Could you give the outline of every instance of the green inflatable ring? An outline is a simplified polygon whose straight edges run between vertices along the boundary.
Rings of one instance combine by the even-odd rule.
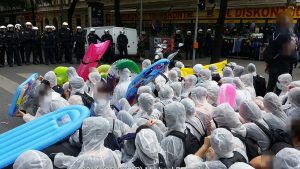
[[[68,81],[67,72],[68,67],[58,66],[60,67],[56,67],[54,70],[54,72],[57,78],[57,83],[60,87],[61,86]]]

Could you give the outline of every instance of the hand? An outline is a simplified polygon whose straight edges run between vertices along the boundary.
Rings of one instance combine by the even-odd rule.
[[[209,148],[211,145],[211,138],[212,137],[208,136],[206,137],[205,137],[203,146],[206,146],[204,147]]]
[[[42,75],[41,77],[40,75],[37,79],[37,80],[42,81],[43,79]]]
[[[17,110],[14,116],[17,117],[23,117],[25,114],[23,111],[19,110]]]
[[[150,119],[149,121],[148,119],[147,126],[149,127],[153,126],[157,121],[156,119]]]

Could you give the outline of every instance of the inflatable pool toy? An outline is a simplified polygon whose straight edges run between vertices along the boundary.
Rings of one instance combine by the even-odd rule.
[[[21,84],[18,87],[12,101],[7,114],[11,117],[15,115],[13,114],[18,110],[26,110],[27,108],[27,103],[29,103],[33,97],[33,92],[32,92],[36,85],[36,79],[38,78],[38,74],[36,73],[33,74]]]
[[[20,154],[28,150],[42,150],[62,140],[70,135],[80,128],[84,119],[89,117],[90,113],[89,109],[84,106],[70,106],[60,109],[56,111],[42,116],[34,120],[11,130],[0,135],[0,168],[3,168],[13,163]]]
[[[97,69],[100,74],[102,78],[106,78],[109,70],[110,69],[110,65],[106,64],[99,66]]]
[[[67,71],[68,67],[58,66],[60,67],[56,67],[54,70],[54,72],[57,78],[57,83],[60,87],[61,86],[68,81]]]
[[[118,71],[125,68],[128,68],[132,73],[139,74],[140,72],[139,66],[133,61],[129,59],[122,59],[118,60],[112,64],[108,72],[107,79],[107,81],[112,90],[113,90],[117,83],[117,79],[119,78]]]
[[[102,57],[105,53],[110,43],[110,41],[108,40],[106,41],[101,43],[95,44],[91,44],[87,50],[87,52],[86,52],[82,62],[77,70],[78,75],[84,79],[85,80],[89,79],[88,78],[89,70],[90,67],[97,67],[98,63]]]
[[[149,83],[159,75],[159,74],[164,73],[170,62],[168,59],[160,59],[160,60],[154,63],[144,70],[132,80],[132,81],[129,85],[126,94],[126,98],[131,105],[132,105],[135,99],[137,92],[138,88],[141,86],[146,85]]]
[[[217,101],[218,105],[224,103],[229,103],[232,108],[236,107],[235,106],[236,92],[236,87],[234,85],[230,84],[224,84],[222,85],[221,85],[218,95],[218,99]]]
[[[222,74],[222,71],[224,67],[225,67],[228,62],[227,59],[221,62],[215,63],[213,64],[216,65],[217,69],[219,74]],[[182,68],[181,71],[181,76],[184,77],[188,75],[192,75],[195,74],[193,70],[193,68]],[[212,64],[207,65],[203,66],[204,69],[209,69],[209,66]]]

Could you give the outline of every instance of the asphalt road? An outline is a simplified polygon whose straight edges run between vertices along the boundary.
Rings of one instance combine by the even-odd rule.
[[[47,71],[52,70],[59,65],[47,65],[49,66],[43,65],[25,65],[20,67],[17,66],[13,67],[8,67],[0,68],[0,133],[3,133],[24,123],[22,119],[14,117],[12,118],[8,117],[7,114],[8,108],[16,90],[17,86],[33,73],[37,73],[43,76]],[[257,68],[257,72],[268,78],[264,71],[265,66],[264,62],[259,61],[241,60],[233,59],[229,59],[229,61],[233,61],[238,64],[246,67],[250,62],[256,64]],[[66,152],[66,154],[71,154],[75,152],[65,143],[61,143],[61,144],[53,146],[49,149],[45,150],[47,152]],[[200,63],[204,65],[209,63],[209,58],[205,58],[203,59],[198,59],[195,63]],[[300,68],[294,70],[294,79],[300,80]],[[188,66],[190,66],[192,62],[190,61],[182,61]],[[79,65],[71,65],[76,68]],[[64,66],[71,66],[69,65],[61,65]]]

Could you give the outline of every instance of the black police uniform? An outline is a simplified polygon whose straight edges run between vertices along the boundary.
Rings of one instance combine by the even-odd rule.
[[[101,40],[99,36],[97,34],[93,33],[89,33],[87,38],[88,40],[89,46],[92,42],[93,44],[97,44],[97,41],[100,41],[101,43]]]
[[[68,29],[66,28],[62,28],[59,32],[59,44],[60,48],[59,49],[60,51],[59,62],[61,62],[63,57],[63,53],[65,56],[65,62],[72,63],[73,63],[72,59],[71,50],[72,46],[73,38],[72,32]]]
[[[12,67],[14,63],[15,62],[19,66],[23,65],[21,63],[21,59],[19,53],[19,47],[18,49],[19,41],[18,34],[16,32],[12,31],[8,30],[10,31],[7,31],[6,36],[7,56],[7,61],[9,66]]]
[[[179,34],[175,34],[174,39],[174,48],[178,49],[179,47],[178,48],[179,43],[183,43],[183,40],[181,35]]]
[[[33,50],[34,56],[36,56],[35,61],[34,59],[34,64],[38,64],[39,63],[43,64],[44,62],[43,55],[42,57],[41,44],[41,37],[38,31],[34,31],[33,44],[35,46]]]
[[[26,62],[26,59],[24,53],[24,40],[23,36],[24,32],[21,30],[16,30],[17,34],[18,33],[20,45],[19,43],[19,48],[20,56],[23,64],[24,63]]]
[[[77,63],[81,63],[80,62],[83,58],[85,50],[85,43],[86,39],[84,33],[82,32],[76,32],[76,34],[74,36],[75,48],[74,50],[77,61]]]
[[[2,31],[0,33],[0,67],[3,67],[5,63],[5,49],[6,49],[5,45],[6,37],[6,33]]]
[[[53,55],[54,53],[53,51],[55,47],[55,35],[51,32],[45,32],[42,36],[42,44],[45,56],[45,64],[49,64],[50,61],[52,65],[53,64],[55,63],[55,56]]]
[[[30,61],[31,53],[33,53],[33,61],[37,60],[36,59],[36,56],[34,52],[33,51],[33,47],[34,49],[33,43],[34,33],[32,29],[26,28],[25,29],[23,35],[23,36],[25,51],[26,60],[26,64],[30,64]]]
[[[186,54],[186,58],[187,60],[192,59],[193,49],[193,39],[192,35],[186,35],[184,41],[184,45]]]
[[[128,39],[126,35],[122,34],[120,34],[117,38],[117,46],[120,53],[120,57],[123,58],[124,58],[124,54],[126,59],[127,57],[128,59],[128,50],[127,52]]]
[[[54,60],[58,63],[61,63],[59,57],[60,59],[59,54],[59,45],[58,32],[57,31],[53,31],[52,33],[54,37],[54,50],[53,57],[56,59]]]
[[[103,36],[102,34],[101,41],[104,42],[108,40],[110,40],[110,42],[109,46],[106,51],[104,55],[103,59],[107,61],[112,61],[114,60],[113,55],[114,55],[113,52],[113,39],[112,35],[108,34],[104,34]]]

